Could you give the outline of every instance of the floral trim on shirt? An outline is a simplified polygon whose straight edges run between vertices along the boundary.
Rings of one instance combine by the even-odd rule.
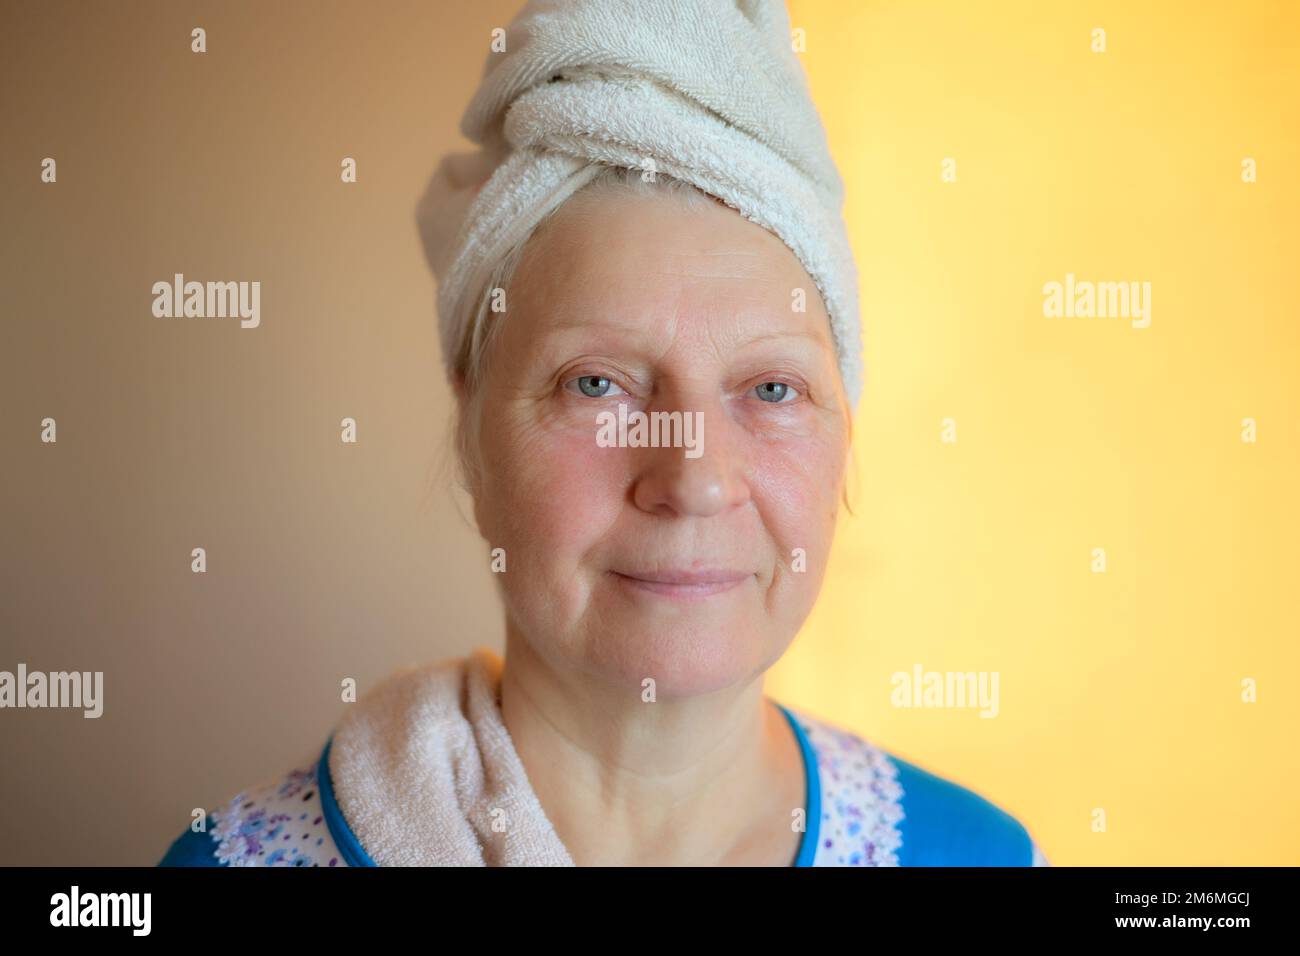
[[[821,791],[821,816],[817,834],[818,844],[812,866],[894,867],[899,865],[897,852],[902,843],[898,825],[904,816],[902,805],[903,790],[897,781],[897,769],[886,754],[855,734],[791,709],[816,754]]]
[[[324,820],[317,782],[317,761],[308,766],[290,771],[285,778],[239,793],[222,809],[213,810],[210,817],[214,824],[211,835],[216,844],[215,855],[222,864],[232,866],[336,867],[345,865]]]

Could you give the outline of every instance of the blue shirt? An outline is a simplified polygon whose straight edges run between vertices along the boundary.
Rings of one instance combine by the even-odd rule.
[[[1021,822],[977,793],[890,754],[853,733],[778,704],[794,730],[804,760],[806,803],[791,825],[804,828],[794,866],[1027,866],[1048,864]],[[209,811],[207,831],[186,830],[171,846],[159,866],[376,866],[353,832],[335,798],[329,771],[330,738],[317,758],[273,782],[236,794],[224,806]]]

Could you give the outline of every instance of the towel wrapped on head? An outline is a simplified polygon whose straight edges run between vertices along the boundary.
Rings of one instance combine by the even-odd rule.
[[[489,53],[481,86],[463,116],[461,131],[481,149],[444,157],[416,210],[422,239],[438,285],[437,304],[444,361],[450,377],[491,272],[503,255],[530,234],[540,221],[608,164],[672,176],[711,194],[784,240],[816,284],[829,315],[849,409],[856,408],[863,380],[856,272],[842,216],[843,186],[792,46],[788,16],[781,0],[531,0],[506,29],[504,51]]]

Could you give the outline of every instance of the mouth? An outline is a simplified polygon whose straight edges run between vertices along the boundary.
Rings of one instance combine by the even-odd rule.
[[[620,584],[636,591],[676,599],[691,599],[711,596],[733,590],[755,576],[754,573],[730,569],[689,570],[610,572]]]

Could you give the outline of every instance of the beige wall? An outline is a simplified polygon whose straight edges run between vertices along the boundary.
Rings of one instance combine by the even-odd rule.
[[[105,709],[99,720],[60,710],[0,711],[0,863],[151,864],[188,824],[189,812],[279,772],[317,748],[340,713],[340,680],[351,675],[362,687],[404,663],[502,641],[495,599],[475,534],[457,507],[446,466],[448,395],[439,364],[432,294],[413,220],[413,207],[440,152],[459,144],[458,119],[481,74],[490,28],[507,23],[517,2],[386,3],[6,3],[0,16],[0,176],[2,180],[0,440],[4,505],[0,528],[0,669],[104,671]],[[177,272],[195,280],[260,280],[262,325],[242,330],[235,320],[154,318],[151,286]],[[341,444],[338,423],[346,415],[358,420],[358,444]],[[345,155],[358,160],[358,183],[339,182]],[[207,574],[189,570],[194,546],[208,550]],[[40,421],[57,420],[57,444],[39,442]],[[192,27],[206,28],[208,52],[190,52]],[[57,160],[57,184],[40,183],[40,163]]]

